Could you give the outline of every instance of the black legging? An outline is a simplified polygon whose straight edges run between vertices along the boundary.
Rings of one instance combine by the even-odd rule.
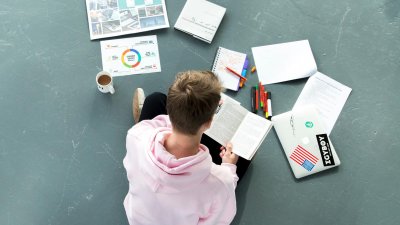
[[[159,92],[155,92],[146,97],[143,107],[139,120],[140,121],[145,120],[152,119],[158,115],[167,114],[166,106],[166,102],[167,96],[164,94]],[[213,162],[218,165],[222,163],[222,159],[219,155],[221,145],[217,142],[212,139],[207,135],[203,134],[201,141],[202,144],[208,147],[212,158]],[[237,174],[240,181],[247,169],[250,163],[251,162],[247,160],[240,157],[237,163]]]

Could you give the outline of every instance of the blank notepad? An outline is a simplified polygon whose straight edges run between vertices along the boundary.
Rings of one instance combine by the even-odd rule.
[[[251,48],[257,69],[259,80],[262,84],[270,84],[302,78],[308,77],[314,74],[317,70],[317,66],[312,53],[308,39],[299,41],[256,47]]]

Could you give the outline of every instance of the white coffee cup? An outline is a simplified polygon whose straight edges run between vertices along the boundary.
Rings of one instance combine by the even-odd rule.
[[[97,86],[99,91],[103,93],[109,93],[114,94],[115,92],[115,90],[113,86],[113,79],[110,73],[109,73],[105,71],[100,71],[96,76],[96,80]]]

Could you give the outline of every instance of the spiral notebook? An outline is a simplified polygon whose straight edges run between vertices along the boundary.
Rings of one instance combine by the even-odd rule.
[[[242,72],[246,66],[246,60],[247,54],[231,50],[221,47],[219,47],[216,54],[212,68],[212,72],[214,72],[219,78],[224,88],[236,91],[239,89],[240,78],[232,73],[225,68],[228,67],[232,69],[239,74],[242,74]]]

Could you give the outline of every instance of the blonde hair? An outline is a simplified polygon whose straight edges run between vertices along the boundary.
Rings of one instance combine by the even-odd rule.
[[[174,83],[169,89],[167,99],[167,111],[174,129],[181,133],[193,135],[197,133],[203,124],[211,120],[220,101],[220,94],[222,90],[221,84],[216,75],[210,71],[198,71],[192,70],[178,73]]]

